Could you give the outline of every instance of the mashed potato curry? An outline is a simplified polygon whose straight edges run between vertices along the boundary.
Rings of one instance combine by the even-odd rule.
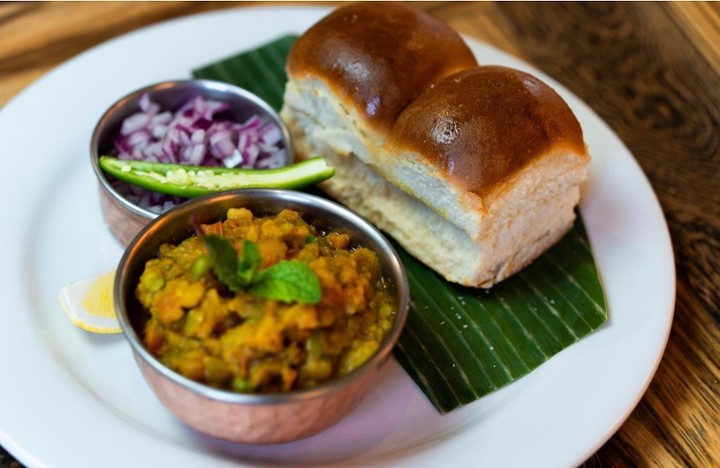
[[[256,217],[246,208],[228,210],[226,221],[201,226],[202,236],[190,237],[176,246],[166,244],[161,247],[158,257],[147,262],[136,291],[137,297],[150,314],[146,327],[144,341],[149,350],[167,366],[191,379],[215,387],[249,393],[269,393],[311,388],[323,382],[351,372],[373,355],[394,324],[396,310],[390,284],[383,278],[377,255],[365,247],[352,245],[347,234],[333,231],[323,232],[305,222],[297,211],[284,210],[275,216]],[[321,294],[318,301],[299,302],[268,299],[252,293],[252,288],[235,292],[220,280],[213,267],[213,259],[202,237],[214,235],[226,239],[242,259],[249,244],[257,252],[260,272],[282,262],[292,261],[305,263],[319,280]]]

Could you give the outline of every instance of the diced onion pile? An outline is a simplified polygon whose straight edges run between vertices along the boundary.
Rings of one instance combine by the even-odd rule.
[[[273,122],[263,123],[259,116],[255,115],[242,124],[218,117],[231,106],[227,103],[213,100],[207,100],[200,96],[190,99],[174,112],[161,109],[157,103],[152,102],[147,94],[143,94],[139,100],[140,111],[127,117],[122,123],[120,131],[115,137],[112,155],[125,160],[186,164],[197,166],[262,169],[280,167],[285,163],[286,156],[281,129]],[[176,197],[152,192],[126,184],[120,184],[116,186],[129,201],[159,214],[182,201]]]

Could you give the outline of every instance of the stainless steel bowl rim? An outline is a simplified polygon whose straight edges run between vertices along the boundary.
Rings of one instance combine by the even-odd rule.
[[[333,201],[303,192],[289,190],[267,189],[242,189],[203,196],[185,202],[158,216],[142,229],[127,247],[119,263],[114,284],[114,300],[118,318],[124,335],[136,355],[165,377],[194,393],[216,401],[251,405],[284,404],[321,397],[335,391],[362,376],[387,359],[399,337],[407,317],[410,302],[408,281],[404,267],[396,251],[385,237],[371,224],[365,219]],[[127,316],[121,281],[124,277],[132,254],[145,237],[147,232],[171,217],[189,215],[197,206],[205,204],[209,200],[222,201],[236,198],[239,203],[244,199],[262,199],[274,201],[281,207],[283,202],[301,203],[313,209],[320,210],[345,219],[357,229],[368,235],[381,250],[378,254],[389,262],[393,279],[398,296],[398,309],[394,325],[376,353],[356,370],[312,389],[270,394],[244,394],[215,388],[196,382],[173,371],[164,365],[143,346]]]
[[[101,134],[108,120],[114,115],[117,110],[122,108],[129,102],[137,102],[143,94],[161,88],[176,88],[185,86],[194,87],[200,90],[212,90],[220,92],[233,94],[249,101],[263,109],[280,127],[285,144],[287,164],[291,164],[294,160],[294,147],[292,138],[288,128],[277,112],[264,99],[245,89],[228,83],[205,79],[180,79],[157,82],[140,88],[127,94],[112,104],[103,114],[93,130],[90,143],[90,158],[93,169],[101,186],[131,212],[149,219],[154,219],[158,214],[135,204],[129,201],[114,188],[99,165],[99,159],[100,155],[98,146]]]

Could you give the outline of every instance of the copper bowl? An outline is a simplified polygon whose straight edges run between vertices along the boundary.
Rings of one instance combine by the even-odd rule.
[[[219,438],[237,442],[259,444],[281,443],[308,437],[330,427],[353,410],[374,383],[382,367],[387,361],[405,323],[409,304],[409,290],[404,268],[393,248],[377,229],[363,219],[337,204],[314,195],[288,190],[250,189],[215,194],[188,201],[161,215],[144,227],[127,248],[119,264],[116,276],[114,297],[116,312],[124,334],[131,347],[136,361],[144,377],[161,402],[182,421],[199,431]],[[164,243],[177,243],[194,234],[193,224],[214,222],[224,218],[229,208],[243,206],[260,215],[272,215],[287,207],[300,212],[306,221],[322,228],[333,228],[348,233],[353,241],[370,248],[379,255],[384,275],[393,283],[397,307],[396,322],[376,354],[354,372],[312,389],[273,394],[243,394],[213,388],[191,380],[167,368],[144,347],[142,337],[148,314],[135,298],[135,289],[146,262],[156,256],[159,246]]]
[[[199,96],[209,99],[225,102],[230,105],[228,118],[241,123],[256,114],[265,122],[274,122],[281,129],[286,155],[285,165],[292,164],[294,157],[294,150],[289,131],[277,112],[259,97],[241,88],[225,83],[209,80],[195,79],[166,81],[141,88],[123,97],[109,107],[95,126],[91,139],[90,148],[91,164],[98,180],[101,208],[106,223],[113,234],[122,245],[127,245],[140,230],[144,226],[158,214],[127,199],[116,187],[112,179],[103,172],[98,163],[100,155],[109,154],[114,137],[118,133],[124,119],[138,111],[140,97],[144,94],[148,94],[150,100],[158,104],[165,110],[175,110],[190,99]]]

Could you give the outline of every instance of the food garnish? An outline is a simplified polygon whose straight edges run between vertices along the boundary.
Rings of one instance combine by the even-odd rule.
[[[287,157],[283,132],[275,121],[266,122],[258,115],[253,115],[244,122],[236,122],[230,119],[230,103],[196,97],[186,100],[178,109],[163,109],[145,93],[138,100],[139,111],[125,118],[113,140],[113,147],[108,153],[122,160],[174,164],[213,168],[270,169],[282,167],[287,161]],[[116,189],[130,202],[156,213],[160,213],[182,202],[182,197],[113,181]]]
[[[238,168],[204,167],[200,168],[190,165],[123,160],[108,156],[101,156],[99,160],[100,167],[107,173],[124,182],[159,193],[189,198],[220,191],[242,188],[290,188],[295,189],[318,183],[334,175],[334,169],[326,164],[323,158],[313,158],[288,166],[272,169],[259,170]]]
[[[260,251],[256,243],[246,240],[242,242],[242,259],[240,260],[231,242],[226,238],[215,235],[203,236],[203,240],[212,260],[212,267],[217,277],[233,292],[247,291],[254,295],[269,299],[290,303],[295,302],[309,304],[316,304],[320,302],[322,294],[318,277],[307,264],[296,260],[283,260],[265,269],[260,269],[262,260]]]
[[[283,146],[282,131],[274,122],[264,123],[256,114],[243,123],[234,122],[221,116],[231,107],[228,103],[212,100],[207,100],[200,96],[188,100],[176,110],[162,110],[159,104],[152,102],[146,93],[139,98],[140,111],[124,119],[119,133],[114,140],[113,155],[126,160],[188,164],[196,166],[215,166],[253,168],[268,168],[279,167],[285,162],[285,150]]]
[[[62,287],[58,298],[64,311],[73,324],[87,331],[104,334],[113,333],[119,333],[121,330],[115,314],[113,302],[113,286],[115,271],[111,270],[92,277],[82,279]]]

